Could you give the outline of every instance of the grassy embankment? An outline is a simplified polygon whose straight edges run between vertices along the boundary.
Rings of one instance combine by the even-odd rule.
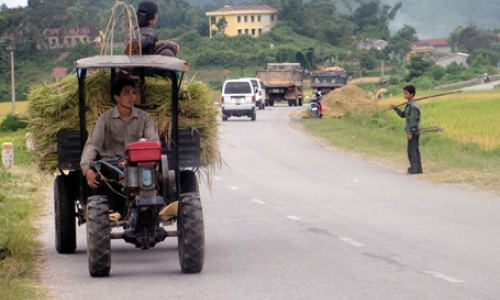
[[[0,144],[11,141],[14,145],[14,151],[15,167],[7,170],[0,169],[0,184],[1,188],[0,195],[0,283],[1,299],[44,299],[43,288],[38,280],[37,267],[37,258],[38,252],[42,244],[36,240],[37,230],[33,223],[43,210],[44,194],[45,189],[49,182],[48,178],[40,175],[32,166],[34,155],[26,150],[24,135],[25,137],[26,131],[12,134],[0,133]]]
[[[423,162],[424,174],[417,176],[437,183],[454,185],[473,190],[500,195],[500,120],[497,115],[500,110],[500,90],[470,92],[419,102],[422,114],[421,127],[439,126],[445,129],[443,133],[429,133],[422,135],[420,144]],[[404,121],[392,111],[384,113],[377,113],[370,115],[348,115],[342,119],[331,118],[320,120],[310,119],[301,121],[305,128],[315,136],[322,138],[328,144],[357,153],[364,158],[393,168],[402,172],[406,171],[408,163],[406,153],[406,142],[404,128]],[[381,99],[378,104],[385,109],[389,103],[399,104],[404,101],[401,94],[391,99]],[[441,92],[421,92],[416,96],[422,96],[441,93]]]

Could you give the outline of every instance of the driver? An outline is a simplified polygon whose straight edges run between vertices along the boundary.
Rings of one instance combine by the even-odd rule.
[[[151,116],[147,113],[139,109],[134,107],[136,98],[134,81],[128,79],[120,79],[112,87],[112,95],[116,105],[101,115],[91,132],[84,147],[81,158],[80,166],[90,188],[90,195],[106,195],[109,203],[110,213],[110,220],[119,220],[123,214],[124,204],[124,198],[116,193],[120,191],[120,187],[117,183],[111,182],[109,186],[101,183],[95,171],[90,168],[91,163],[99,157],[103,160],[120,157],[124,157],[125,150],[128,144],[143,138],[149,141],[154,141],[160,144],[158,133]],[[111,176],[113,175],[105,174],[103,169],[103,176]]]

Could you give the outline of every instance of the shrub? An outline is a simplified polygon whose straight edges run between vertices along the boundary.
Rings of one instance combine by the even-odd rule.
[[[17,131],[17,130],[26,128],[26,127],[28,123],[28,118],[26,117],[20,117],[17,115],[8,114],[4,120],[0,124],[0,132],[12,132]]]

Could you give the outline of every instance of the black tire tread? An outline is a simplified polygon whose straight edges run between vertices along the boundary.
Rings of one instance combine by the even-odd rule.
[[[198,273],[202,271],[204,260],[204,233],[203,216],[201,202],[198,193],[188,193],[182,195],[179,202],[178,221],[177,225],[179,234],[178,239],[178,249],[180,266],[183,273]]]
[[[87,253],[89,265],[89,272],[92,277],[100,277],[109,276],[111,265],[111,243],[110,234],[109,207],[107,199],[105,196],[92,196],[88,198],[87,215]]]
[[[55,221],[55,230],[56,250],[60,253],[66,254],[75,252],[77,245],[75,202],[71,201],[67,186],[69,182],[65,175],[58,175],[54,182],[54,199]]]

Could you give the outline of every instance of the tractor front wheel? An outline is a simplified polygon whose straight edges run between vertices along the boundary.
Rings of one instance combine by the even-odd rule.
[[[177,230],[178,228],[178,250],[180,266],[183,273],[198,273],[202,271],[204,260],[204,229],[202,208],[199,193],[187,193],[180,196],[178,211]]]
[[[109,207],[107,197],[98,195],[99,196],[92,196],[88,198],[87,213],[87,253],[89,265],[89,272],[92,277],[100,277],[109,276],[111,265],[111,243],[110,234]]]

